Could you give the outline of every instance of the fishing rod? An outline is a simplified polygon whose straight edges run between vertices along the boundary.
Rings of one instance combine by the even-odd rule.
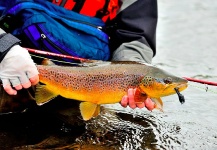
[[[40,50],[29,48],[24,48],[26,49],[30,52],[37,54],[45,55],[48,56],[52,56],[57,57],[70,59],[82,62],[86,62],[91,60],[87,59],[86,59],[78,57],[66,55],[54,53]]]
[[[86,62],[91,61],[91,60],[83,58],[72,56],[60,54],[50,52],[34,49],[30,48],[26,48],[29,52],[37,54],[40,54],[48,56],[53,56],[57,57],[70,59],[75,60],[82,62]],[[185,79],[189,81],[195,82],[208,85],[217,86],[217,82],[214,82],[202,80],[188,77],[182,77]]]
[[[189,81],[195,82],[203,84],[210,85],[217,86],[217,82],[213,82],[204,80],[198,79],[187,77],[182,77]]]

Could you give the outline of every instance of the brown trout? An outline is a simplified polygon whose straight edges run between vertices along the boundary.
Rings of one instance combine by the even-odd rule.
[[[187,80],[180,78],[169,73],[163,70],[148,64],[139,63],[133,62],[103,62],[99,61],[94,63],[86,63],[82,66],[76,66],[38,65],[37,67],[39,71],[40,75],[39,74],[40,81],[44,85],[38,85],[36,90],[36,94],[35,98],[38,105],[41,105],[49,101],[55,97],[59,95],[66,98],[81,101],[80,108],[81,114],[84,120],[88,120],[96,116],[100,113],[100,104],[111,104],[120,102],[123,96],[127,94],[127,90],[130,88],[137,88],[135,98],[137,103],[144,101],[144,96],[145,98],[150,97],[155,103],[156,108],[163,110],[163,103],[161,97],[167,96],[173,94],[175,94],[177,90],[181,91],[187,88]]]

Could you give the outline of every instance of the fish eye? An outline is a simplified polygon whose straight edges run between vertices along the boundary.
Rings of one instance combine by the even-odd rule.
[[[172,78],[170,77],[166,77],[168,78],[163,79],[164,83],[167,84],[171,84],[172,82]]]

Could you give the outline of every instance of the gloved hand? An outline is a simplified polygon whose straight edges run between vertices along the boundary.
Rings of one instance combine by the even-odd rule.
[[[29,88],[31,85],[35,85],[39,82],[38,71],[32,59],[27,50],[18,45],[16,45],[12,47],[6,55],[0,64],[0,78],[2,81],[4,89],[9,95],[15,95],[17,94],[17,90],[19,90],[23,88]],[[12,87],[13,85],[13,89]]]

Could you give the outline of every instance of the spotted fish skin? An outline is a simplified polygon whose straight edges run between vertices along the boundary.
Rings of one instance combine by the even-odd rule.
[[[106,63],[106,64],[94,66],[86,67],[74,67],[52,66],[37,66],[40,73],[40,82],[46,84],[49,89],[53,91],[53,92],[66,98],[92,102],[97,104],[101,104],[116,103],[120,101],[122,96],[126,94],[127,89],[131,87],[133,88],[138,87],[140,81],[148,72],[148,67],[144,67],[144,65],[135,63],[137,64],[120,63],[114,64],[110,63]]]
[[[83,66],[66,67],[62,66],[52,65],[46,66],[42,65],[38,65],[39,74],[40,82],[45,85],[38,86],[36,92],[36,101],[39,106],[47,102],[53,98],[59,95],[69,99],[77,100],[82,101],[80,108],[82,116],[84,120],[88,120],[93,117],[98,115],[100,111],[98,106],[101,104],[107,104],[118,103],[127,92],[128,88],[136,88],[140,91],[136,93],[144,94],[151,98],[158,106],[158,108],[162,109],[163,103],[159,97],[171,95],[176,93],[174,88],[179,88],[182,92],[187,86],[187,80],[175,76],[163,70],[153,66],[146,64],[139,63],[133,62],[99,62],[95,63],[88,63]]]

